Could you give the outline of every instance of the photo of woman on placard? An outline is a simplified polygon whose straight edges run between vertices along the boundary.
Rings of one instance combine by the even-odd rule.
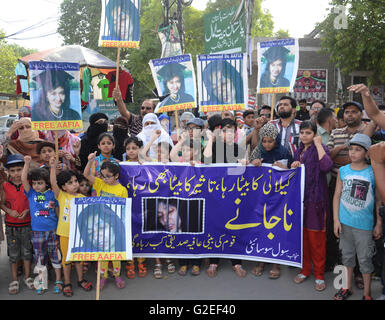
[[[162,81],[164,89],[163,95],[169,95],[161,102],[159,107],[184,103],[190,102],[194,102],[195,99],[190,94],[186,93],[185,79],[185,75],[191,73],[183,64],[173,63],[164,65],[157,73],[158,76]]]
[[[232,64],[224,60],[216,60],[208,63],[203,70],[202,75],[202,80],[207,92],[207,100],[202,102],[203,105],[214,105],[244,103],[244,93],[243,80],[240,73]]]
[[[139,8],[134,4],[138,1],[124,0],[109,0],[106,5],[105,12],[105,18],[109,27],[107,29],[106,25],[103,33],[101,37],[102,40],[123,41],[140,41],[140,31]]]
[[[77,229],[79,231],[74,238],[74,244],[72,252],[121,252],[126,251],[125,224],[123,220],[118,215],[118,211],[124,213],[125,209],[123,205],[120,209],[113,210],[109,205],[102,203],[95,204],[90,204],[83,208],[77,218]]]
[[[31,101],[31,117],[32,121],[56,121],[77,120],[81,120],[80,107],[80,98],[79,101],[79,112],[76,111],[70,108],[71,103],[70,99],[71,93],[71,81],[75,78],[64,70],[48,69],[32,77],[36,84],[36,88],[30,93],[34,95]]]
[[[260,88],[285,87],[290,87],[290,82],[285,76],[286,68],[288,59],[288,55],[291,51],[282,46],[274,46],[276,47],[271,47],[265,51],[262,55],[265,60],[265,64],[266,66],[260,80]]]

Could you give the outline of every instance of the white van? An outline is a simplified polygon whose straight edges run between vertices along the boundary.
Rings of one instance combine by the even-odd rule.
[[[7,133],[10,128],[15,120],[18,120],[18,115],[10,114],[11,115],[0,116],[0,136],[2,136]]]

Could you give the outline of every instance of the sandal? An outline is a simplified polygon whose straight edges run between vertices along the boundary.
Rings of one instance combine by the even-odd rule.
[[[73,284],[68,283],[70,284],[65,284],[62,291],[64,296],[67,297],[71,297],[73,296],[72,285]]]
[[[34,281],[30,276],[29,278],[25,279],[24,280],[25,285],[30,289],[34,289]]]
[[[170,260],[166,260],[168,273],[174,273],[176,269],[175,264]]]
[[[19,293],[19,281],[15,280],[17,281],[12,281],[9,285],[9,286],[8,290],[9,294],[14,295]]]
[[[126,284],[124,280],[121,280],[123,279],[119,276],[117,277],[115,277],[115,284],[117,288],[121,289],[125,288]]]
[[[56,281],[55,282],[54,289],[54,293],[57,294],[62,292],[63,288],[63,281],[59,280],[58,280]]]
[[[136,278],[135,267],[135,265],[133,264],[127,264],[125,268],[126,268],[126,274],[127,278],[132,279]]]
[[[138,263],[138,276],[141,277],[145,277],[147,274],[147,269],[145,264],[143,263]]]
[[[107,278],[101,278],[100,281],[99,285],[99,289],[101,290],[106,286],[107,282]]]
[[[84,290],[87,291],[87,292],[92,290],[92,283],[87,281],[88,280],[83,279],[83,280],[77,282],[79,287],[80,287]]]
[[[38,288],[40,289],[36,289],[36,293],[39,295],[41,295],[46,292],[46,290],[42,288]]]
[[[256,276],[261,276],[263,274],[264,270],[264,265],[265,264],[261,263],[259,264],[255,267],[252,269],[251,273],[255,275]]]
[[[317,291],[321,291],[325,290],[326,286],[325,281],[321,279],[316,279],[315,282],[315,288]]]
[[[365,294],[362,298],[362,300],[372,300],[374,299],[370,296],[365,296]]]
[[[178,271],[178,274],[181,276],[186,276],[187,272],[187,267],[185,264],[183,267],[182,265]]]
[[[309,276],[306,276],[301,273],[299,273],[299,275],[298,273],[294,279],[294,282],[298,284],[299,284],[305,281],[308,277]]]
[[[281,271],[279,267],[275,266],[277,267],[274,267],[269,271],[269,278],[272,279],[276,279],[280,278]],[[275,270],[273,269],[275,268]]]
[[[162,268],[162,264],[155,264],[154,273],[154,277],[157,279],[161,279],[163,277]]]
[[[246,276],[247,272],[243,269],[241,264],[236,264],[238,265],[234,265],[232,268],[236,274],[238,276],[242,278]]]
[[[345,300],[349,298],[347,297],[349,297],[354,293],[351,290],[347,289],[345,289],[341,288],[334,296],[334,300]]]
[[[191,275],[196,276],[200,275],[200,267],[197,265],[193,265],[191,271],[190,270]]]
[[[208,268],[206,269],[206,273],[207,273],[209,277],[215,277],[217,275],[217,271],[218,265],[216,264],[210,264]]]

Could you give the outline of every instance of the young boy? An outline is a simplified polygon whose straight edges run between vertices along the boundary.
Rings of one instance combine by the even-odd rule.
[[[55,271],[56,278],[54,290],[54,293],[60,293],[63,286],[61,279],[61,254],[59,250],[59,238],[56,234],[56,230],[58,221],[58,202],[56,201],[54,192],[49,189],[50,185],[49,180],[49,172],[43,168],[38,168],[34,169],[29,172],[30,164],[32,160],[30,156],[25,156],[24,159],[25,162],[21,178],[25,193],[28,199],[30,211],[32,232],[32,239],[34,251],[34,259],[35,265],[39,267],[42,273],[47,273],[46,263],[48,255]],[[36,288],[38,294],[44,293],[47,288],[47,283],[44,287]]]
[[[5,166],[8,172],[9,180],[3,183],[0,189],[1,197],[1,203],[0,208],[6,213],[5,218],[8,254],[11,268],[12,281],[9,286],[9,294],[17,294],[19,291],[19,284],[17,270],[19,260],[23,260],[25,276],[24,282],[29,289],[34,289],[33,280],[30,276],[31,263],[33,250],[31,240],[31,216],[30,218],[28,199],[24,193],[24,189],[21,180],[21,176],[24,165],[24,160],[22,155],[18,154],[8,156]]]
[[[352,162],[348,165],[344,166],[339,169],[333,203],[334,232],[337,238],[340,238],[340,248],[342,252],[342,259],[343,263],[347,268],[347,288],[340,289],[334,296],[334,300],[345,300],[353,294],[352,287],[352,277],[357,255],[364,282],[364,293],[363,300],[371,300],[371,274],[374,270],[372,259],[375,249],[375,244],[373,239],[380,239],[382,232],[382,220],[379,214],[379,208],[381,205],[381,200],[375,187],[375,181],[372,168],[366,161],[371,142],[370,138],[363,134],[358,133],[353,136],[349,143],[349,156]],[[374,218],[373,211],[376,203],[377,208],[376,217],[376,224],[374,228]]]
[[[56,156],[55,146],[56,145],[51,142],[47,141],[42,141],[44,142],[39,143],[36,148],[37,154],[39,154],[42,164],[39,166],[42,168],[50,169],[50,165],[49,163],[51,158]],[[57,173],[60,173],[61,170],[66,170],[67,166],[61,162],[57,164]]]
[[[128,198],[128,194],[127,189],[120,184],[118,180],[120,173],[120,166],[114,162],[107,161],[102,164],[100,168],[100,178],[96,177],[91,170],[91,166],[95,166],[96,151],[88,156],[88,162],[84,170],[84,175],[93,187],[98,197],[115,197]],[[115,284],[117,288],[125,288],[125,281],[120,277],[121,269],[121,261],[113,261],[113,275],[115,279]],[[102,278],[100,282],[100,288],[101,290],[106,286],[108,275],[108,261],[101,261],[101,268]]]

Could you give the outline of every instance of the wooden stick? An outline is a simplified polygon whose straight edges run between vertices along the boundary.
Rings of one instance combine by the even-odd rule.
[[[272,94],[272,104],[271,111],[270,120],[274,120],[273,119],[275,108],[276,98],[276,94]]]
[[[117,64],[116,73],[116,82],[115,89],[118,86],[119,78],[120,61],[120,49],[122,48],[118,47],[117,55],[117,59],[116,66]]]
[[[101,267],[101,263],[99,260],[97,263],[97,281],[96,296],[96,300],[99,300],[100,296],[100,279]]]
[[[55,135],[55,148],[56,158],[56,162],[59,163],[59,149],[58,136],[58,132],[56,131],[54,131]]]
[[[174,111],[175,113],[176,129],[177,133],[177,140],[179,140],[179,126],[178,115],[178,111],[176,110]]]

